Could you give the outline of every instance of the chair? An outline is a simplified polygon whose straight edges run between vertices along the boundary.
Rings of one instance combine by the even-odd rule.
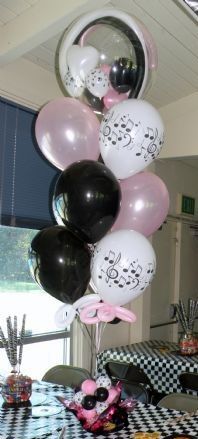
[[[52,383],[59,384],[72,387],[76,387],[80,386],[83,381],[87,379],[90,379],[91,377],[90,373],[85,369],[77,367],[65,365],[56,365],[48,370],[44,375],[42,379],[44,381],[46,381]]]
[[[189,412],[194,411],[198,409],[198,400],[197,396],[191,395],[189,395],[185,393],[172,393],[168,395],[167,395],[160,400],[157,404],[157,406],[166,408]]]
[[[190,390],[198,392],[198,373],[190,372],[184,372],[179,375],[179,381],[183,392],[188,392],[186,391]]]
[[[131,397],[141,402],[146,404],[149,403],[150,399],[150,396],[147,389],[141,384],[133,382],[122,381],[121,379],[122,384],[121,399],[125,399],[129,397]]]
[[[122,381],[120,382],[125,383],[129,385],[133,385],[135,390],[135,385],[139,384],[140,385],[146,389],[149,400],[150,401],[155,394],[155,397],[157,393],[153,387],[153,386],[149,378],[143,370],[138,366],[131,363],[118,362],[114,361],[109,362],[105,364],[105,369],[109,377],[111,378],[112,382]]]

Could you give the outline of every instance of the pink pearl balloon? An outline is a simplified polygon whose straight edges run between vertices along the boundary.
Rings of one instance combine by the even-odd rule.
[[[121,207],[117,219],[112,228],[112,231],[124,229],[132,229],[142,234],[147,237],[153,234],[161,225],[167,216],[169,208],[169,194],[165,183],[155,174],[148,172],[141,172],[121,181],[120,182],[122,197]]]
[[[112,403],[116,402],[116,400],[119,396],[120,395],[118,391],[114,388],[113,387],[108,390],[109,394],[108,399],[105,401],[109,404],[113,404]]]
[[[108,110],[113,106],[118,103],[124,101],[122,100],[126,100],[128,98],[128,94],[126,93],[120,93],[120,94],[115,90],[112,88],[111,87],[105,96],[104,95],[103,101],[105,106]]]
[[[93,32],[98,28],[101,26],[99,24],[95,24],[97,25],[94,25],[87,29],[82,35],[79,42],[79,45],[82,47],[86,45],[86,41],[87,39],[92,33]]]
[[[94,380],[88,379],[86,380],[81,384],[81,388],[82,392],[83,392],[88,395],[94,395],[94,393],[97,388],[97,386]]]
[[[63,97],[50,102],[43,107],[38,115],[36,122],[35,129],[36,138],[41,151],[48,160],[57,168],[63,170],[71,164],[80,160],[97,160],[100,154],[99,147],[99,139],[98,141],[100,123],[96,115],[88,106],[76,99],[67,97]]]
[[[110,66],[107,64],[102,64],[100,67],[101,70],[109,76],[110,70],[111,70],[111,66]]]

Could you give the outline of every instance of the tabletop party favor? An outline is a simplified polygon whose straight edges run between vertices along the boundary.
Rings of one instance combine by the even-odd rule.
[[[86,430],[96,434],[100,434],[114,431],[118,431],[128,425],[128,413],[133,410],[137,402],[132,398],[128,398],[124,400],[121,400],[121,394],[122,386],[120,382],[113,386],[110,379],[107,375],[101,375],[96,380],[88,379],[84,381],[79,389],[76,389],[73,400],[67,400],[61,397],[60,399],[67,409],[73,412],[81,423],[82,427]]]

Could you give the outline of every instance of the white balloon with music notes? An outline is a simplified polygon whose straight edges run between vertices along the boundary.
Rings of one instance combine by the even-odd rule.
[[[148,239],[138,232],[131,230],[119,230],[106,235],[102,240],[97,243],[94,250],[91,261],[91,280],[95,290],[104,302],[109,304],[122,306],[139,296],[150,285],[156,270],[156,257],[152,246]]]
[[[100,127],[99,139],[101,156],[106,166],[109,167],[118,179],[125,179],[133,175],[142,170],[146,167],[157,157],[160,152],[164,142],[164,126],[159,112],[148,102],[140,99],[127,99],[113,106],[106,114],[103,118]]]

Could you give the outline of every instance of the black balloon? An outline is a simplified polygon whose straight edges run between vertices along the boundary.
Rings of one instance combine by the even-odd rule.
[[[73,303],[82,296],[86,290],[90,280],[90,252],[88,246],[83,242],[77,238],[68,230],[65,227],[57,225],[44,229],[37,234],[32,241],[29,251],[29,257],[28,261],[31,274],[35,281],[48,293],[60,301],[67,303]]]
[[[109,395],[109,393],[107,389],[103,387],[98,387],[100,388],[97,388],[94,394],[96,398],[97,401],[99,402],[103,402],[107,400]]]
[[[125,93],[134,88],[135,82],[136,70],[132,61],[127,58],[120,58],[113,63],[109,74],[109,78],[112,85],[115,90],[120,93]]]
[[[88,395],[84,396],[84,397],[82,401],[82,407],[87,410],[89,410],[93,409],[96,405],[96,397],[93,395]]]
[[[102,112],[104,108],[104,104],[102,100],[98,97],[93,95],[89,90],[85,88],[84,90],[84,94],[86,99],[86,103],[92,107],[93,109],[101,113]]]
[[[120,319],[116,317],[117,318],[113,318],[115,319],[107,323],[112,324],[117,324],[121,322],[121,320]]]
[[[53,202],[53,210],[58,224],[66,225],[77,237],[88,243],[95,243],[101,239],[111,228],[115,221],[119,212],[121,199],[121,195],[120,184],[110,169],[103,164],[95,161],[87,160],[83,160],[72,164],[62,172],[56,184]]]

